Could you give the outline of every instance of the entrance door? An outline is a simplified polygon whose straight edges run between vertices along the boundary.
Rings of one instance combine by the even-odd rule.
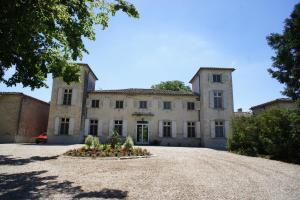
[[[148,122],[146,121],[138,121],[137,124],[137,144],[148,144],[149,141],[148,136],[149,136],[148,131]]]

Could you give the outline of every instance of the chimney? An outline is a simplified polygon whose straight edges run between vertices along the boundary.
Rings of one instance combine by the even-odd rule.
[[[242,108],[238,108],[238,112],[243,112]]]

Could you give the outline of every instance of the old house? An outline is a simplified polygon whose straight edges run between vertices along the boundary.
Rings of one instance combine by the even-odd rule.
[[[79,143],[83,141],[84,136],[89,134],[97,136],[104,142],[112,133],[114,129],[123,137],[132,136],[136,144],[148,144],[159,143],[163,145],[186,146],[202,146],[216,148],[224,148],[226,144],[226,139],[229,133],[229,122],[233,112],[232,72],[234,68],[218,68],[204,67],[199,69],[189,82],[192,84],[192,92],[173,91],[149,89],[138,89],[134,88],[113,90],[95,90],[95,84],[97,77],[87,64],[81,64],[81,82],[68,85],[59,78],[55,79],[53,83],[49,117],[48,126],[48,141],[51,143]]]
[[[280,98],[268,102],[257,105],[250,108],[252,110],[253,114],[257,114],[265,110],[271,109],[274,108],[282,108],[291,110],[295,110],[298,109],[298,106],[296,102],[291,99],[287,98]]]
[[[40,100],[23,94],[24,93],[4,92],[0,92],[0,143],[17,142],[31,142],[35,140],[32,138],[42,132],[47,130],[47,126],[49,110],[49,104],[45,102]]]

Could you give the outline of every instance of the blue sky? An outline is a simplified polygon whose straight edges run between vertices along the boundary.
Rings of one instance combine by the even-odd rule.
[[[295,4],[299,2],[294,0],[225,0],[162,0],[158,1],[142,0],[132,1],[140,12],[140,19],[132,19],[121,13],[111,19],[109,28],[103,31],[100,27],[96,27],[96,41],[84,41],[89,52],[81,62],[88,63],[99,78],[95,89],[112,89],[136,87],[141,88],[148,88],[152,85],[167,80],[180,80],[187,83],[200,66],[236,67],[236,71],[233,74],[234,106],[235,110],[240,107],[247,111],[251,106],[282,97],[280,92],[283,86],[270,76],[267,71],[272,63],[270,58],[274,53],[267,44],[266,37],[271,32],[282,32],[284,19],[289,16]],[[47,82],[50,88],[37,89],[33,91],[20,85],[16,87],[8,88],[0,83],[0,91],[18,91],[46,101],[50,100],[52,81],[50,75]]]

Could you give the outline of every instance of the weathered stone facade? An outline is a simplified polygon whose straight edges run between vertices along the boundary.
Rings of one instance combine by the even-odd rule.
[[[98,79],[87,64],[81,64],[81,82],[68,85],[60,79],[54,79],[53,84],[48,127],[48,141],[51,143],[77,143],[82,142],[85,135],[91,134],[99,136],[102,142],[105,142],[114,129],[117,129],[122,137],[132,136],[136,144],[147,144],[160,143],[161,145],[184,146],[203,146],[215,148],[224,148],[226,144],[226,139],[230,131],[229,121],[233,113],[233,103],[232,80],[231,74],[234,69],[230,68],[200,68],[191,81],[193,92],[186,92],[145,89],[101,90],[95,90],[95,81]],[[71,101],[67,102],[70,97]]]
[[[49,110],[49,104],[40,100],[34,98],[20,93],[14,93],[2,92],[0,95],[0,143],[17,142],[33,142],[34,138],[33,137],[38,135],[38,134],[47,130],[47,126]]]

